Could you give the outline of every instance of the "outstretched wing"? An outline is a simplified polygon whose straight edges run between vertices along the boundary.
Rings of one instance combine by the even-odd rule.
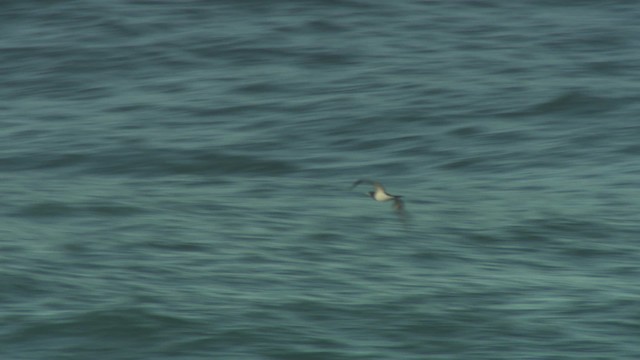
[[[393,208],[399,213],[403,213],[405,208],[404,203],[401,199],[400,197],[395,197],[393,201]]]
[[[352,189],[359,185],[363,183],[372,185],[376,190],[380,190],[384,192],[385,191],[384,188],[379,182],[366,179],[360,179],[356,181],[355,181],[352,186],[351,189]]]
[[[360,179],[356,181],[352,184],[351,190],[357,186],[363,183],[370,184],[372,184],[373,186],[374,182],[373,181],[364,179]]]

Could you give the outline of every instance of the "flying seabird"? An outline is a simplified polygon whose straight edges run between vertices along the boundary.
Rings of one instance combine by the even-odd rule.
[[[402,196],[398,195],[392,195],[386,192],[382,184],[378,182],[364,179],[361,179],[354,182],[352,186],[352,189],[362,183],[370,184],[374,187],[375,191],[368,192],[369,196],[375,200],[380,202],[389,201],[393,201],[393,208],[400,214],[402,214],[404,210],[404,204],[402,200]]]

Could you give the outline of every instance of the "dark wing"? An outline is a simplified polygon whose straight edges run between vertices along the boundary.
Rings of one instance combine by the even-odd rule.
[[[401,199],[400,197],[395,197],[393,201],[393,208],[399,213],[403,213],[405,208],[404,203]]]
[[[359,185],[363,183],[370,184],[375,186],[376,182],[369,180],[364,179],[360,179],[356,181],[352,184],[351,190],[352,189]]]
[[[406,211],[405,210],[404,202],[402,201],[400,197],[395,197],[393,203],[393,207],[395,210],[397,215],[402,223],[405,227],[405,230],[408,223],[408,215]]]

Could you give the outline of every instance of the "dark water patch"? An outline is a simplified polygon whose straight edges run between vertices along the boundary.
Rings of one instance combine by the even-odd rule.
[[[211,249],[211,245],[202,243],[189,242],[182,240],[171,239],[164,241],[159,239],[142,244],[152,250],[154,249],[163,250],[177,251],[189,253],[189,252],[200,253],[212,250]]]
[[[35,276],[26,272],[17,272],[9,270],[4,270],[0,272],[0,299],[8,302],[14,299],[18,299],[31,298],[35,296],[42,296],[45,292],[46,284],[44,283]],[[7,262],[6,260],[2,262],[7,266]]]
[[[212,151],[193,151],[169,149],[155,149],[137,147],[133,148],[120,148],[90,153],[44,153],[0,158],[0,164],[6,170],[64,169],[72,172],[114,175],[130,174],[154,176],[161,175],[176,175],[247,174],[280,175],[298,170],[297,166],[290,162],[265,158],[260,156],[243,155]]]
[[[113,94],[110,85],[96,80],[106,73],[110,73],[122,65],[122,57],[114,56],[113,52],[100,48],[78,48],[68,47],[68,44],[58,46],[51,44],[46,45],[20,48],[14,48],[4,52],[2,56],[10,59],[10,67],[5,69],[10,75],[4,78],[3,87],[11,86],[12,92],[8,95],[23,99],[27,97],[41,97],[49,101],[53,99],[60,100],[87,100],[102,99]],[[47,63],[38,62],[33,59],[44,58],[48,59]]]
[[[205,107],[201,106],[172,106],[167,109],[168,111],[190,114],[197,117],[210,118],[221,116],[235,115],[235,116],[252,114],[253,113],[260,113],[280,110],[280,108],[268,103],[246,103],[248,104],[232,105],[225,105]],[[255,92],[257,89],[244,89],[240,86],[239,91],[244,91]],[[252,125],[247,124],[248,127],[252,127]],[[262,85],[258,85],[260,88]]]
[[[279,47],[265,47],[260,45],[244,44],[228,44],[225,46],[202,46],[196,49],[190,49],[196,56],[206,58],[219,57],[227,61],[229,65],[234,67],[243,66],[263,66],[266,64],[281,64],[284,62],[298,62],[300,58],[301,54],[293,48]]]
[[[87,205],[83,206],[83,210],[100,216],[128,216],[139,213],[144,212],[143,208],[121,204],[112,203],[110,204],[99,204]]]
[[[136,103],[132,102],[126,104],[113,106],[105,109],[104,111],[108,112],[117,113],[127,113],[152,110],[156,109],[156,105],[145,103]]]
[[[305,25],[308,29],[308,30],[314,33],[316,32],[325,33],[339,33],[347,31],[350,28],[344,25],[343,25],[336,21],[332,21],[331,19],[315,19],[307,22]]]
[[[625,60],[620,59],[618,60],[607,60],[593,61],[586,64],[585,65],[586,70],[590,73],[594,73],[599,74],[605,76],[623,76],[630,75],[638,69],[638,65],[632,62]]]
[[[440,165],[440,168],[446,170],[453,170],[468,169],[474,167],[478,167],[486,163],[486,159],[479,157],[468,157],[459,159],[447,162],[447,163]]]
[[[325,243],[335,243],[339,240],[343,239],[345,237],[341,234],[336,232],[322,231],[320,232],[315,232],[309,235],[309,237],[308,237],[310,241],[319,241]]]
[[[603,261],[609,261],[614,258],[620,261],[620,259],[626,258],[627,252],[615,249],[615,245],[608,243],[608,239],[603,239],[603,244],[595,244],[588,242],[583,242],[572,247],[568,247],[561,253],[573,259],[578,259],[591,261],[599,259]]]
[[[626,100],[609,98],[602,96],[596,96],[578,91],[569,91],[558,95],[553,98],[519,111],[502,114],[504,116],[527,116],[550,115],[579,115],[586,116],[599,115],[617,109],[621,101],[627,102]]]
[[[465,237],[475,242],[482,244],[490,244],[500,242],[503,240],[498,236],[488,233],[483,233],[473,232],[475,233],[470,233],[465,235]]]
[[[488,140],[490,144],[508,144],[513,143],[523,145],[527,141],[534,139],[527,131],[528,130],[512,130],[498,131],[488,132],[482,137],[484,140]]]
[[[19,216],[36,217],[63,217],[70,216],[76,214],[77,209],[65,203],[59,202],[40,202],[42,203],[33,204],[25,207],[15,214]]]
[[[41,202],[25,206],[14,214],[20,216],[41,218],[60,217],[77,217],[82,216],[89,217],[100,216],[98,217],[111,216],[128,216],[145,211],[141,208],[123,204],[112,203],[94,204],[86,204],[68,203],[56,201],[50,201],[46,202]]]
[[[268,94],[273,93],[280,92],[284,89],[272,82],[259,81],[261,82],[253,82],[248,84],[244,84],[237,87],[233,90],[240,93],[255,94]]]
[[[43,347],[51,349],[69,348],[70,343],[74,349],[81,349],[89,345],[102,344],[102,346],[110,344],[119,346],[130,346],[157,343],[163,334],[177,331],[176,328],[182,329],[191,327],[195,324],[190,323],[184,319],[166,315],[162,315],[139,308],[128,308],[124,307],[95,311],[80,311],[69,313],[64,311],[54,312],[46,318],[25,322],[17,330],[12,332],[9,337],[13,342],[39,344],[39,350]],[[165,329],[173,329],[167,333]]]
[[[610,233],[611,229],[598,223],[581,219],[559,216],[553,217],[530,220],[526,225],[543,233],[552,234],[556,236],[567,236],[580,239],[588,238],[593,239],[602,239]]]
[[[582,135],[578,134],[569,138],[567,142],[571,144],[575,144],[577,149],[589,149],[593,153],[597,148],[599,155],[606,153],[610,145],[611,141],[612,134],[608,134],[606,130],[598,131],[598,129],[593,129],[592,133]]]
[[[371,150],[382,149],[386,147],[387,145],[384,141],[376,140],[357,140],[353,143],[352,143],[350,147],[362,151]]]
[[[532,140],[533,138],[526,129],[493,130],[487,127],[471,126],[461,126],[447,132],[446,134],[458,140],[467,140],[472,141],[476,144],[484,146],[505,145],[511,145],[524,146],[526,142]]]
[[[541,230],[537,225],[525,224],[515,225],[510,227],[506,235],[503,239],[506,241],[525,242],[523,243],[538,244],[544,243],[552,241],[553,237],[551,237],[549,233]]]
[[[171,156],[166,158],[164,155],[158,154],[157,158],[152,158],[152,161],[147,161],[142,167],[145,173],[178,174],[229,174],[247,174],[270,175],[280,175],[296,171],[297,167],[290,162],[265,158],[259,156],[239,155],[225,153],[209,152],[195,153],[188,154],[184,157]],[[134,166],[129,168],[135,171],[135,164],[131,164]]]
[[[398,155],[398,156],[403,158],[408,157],[422,156],[426,156],[434,152],[433,151],[435,146],[426,139],[422,138],[422,139],[415,141],[409,141],[405,142],[400,145],[394,146],[389,150],[394,154]]]
[[[55,168],[67,166],[72,166],[75,164],[81,163],[87,156],[81,154],[65,153],[55,155],[48,153],[35,154],[31,153],[19,153],[10,156],[6,154],[4,157],[0,157],[0,165],[2,170],[9,171],[15,171],[39,169]]]
[[[456,137],[465,138],[474,137],[479,135],[485,133],[485,129],[482,128],[477,126],[461,126],[463,127],[458,127],[448,132],[448,134]]]
[[[358,63],[357,58],[351,53],[347,53],[345,49],[344,53],[333,51],[311,51],[305,55],[302,62],[310,66],[340,66],[356,64]]]
[[[633,145],[629,145],[621,147],[617,152],[622,154],[629,155],[640,155],[640,144],[631,144]]]
[[[530,246],[530,251],[547,251],[584,258],[623,255],[624,251],[619,249],[617,244],[622,240],[618,239],[620,234],[616,228],[600,222],[558,215],[554,217],[548,217],[526,220],[516,225],[510,226],[507,230],[505,239],[518,242],[522,246]]]

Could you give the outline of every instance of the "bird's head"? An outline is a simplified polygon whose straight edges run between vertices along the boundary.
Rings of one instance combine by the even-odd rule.
[[[375,198],[375,192],[371,191],[367,193],[369,194],[368,195],[373,198]]]

